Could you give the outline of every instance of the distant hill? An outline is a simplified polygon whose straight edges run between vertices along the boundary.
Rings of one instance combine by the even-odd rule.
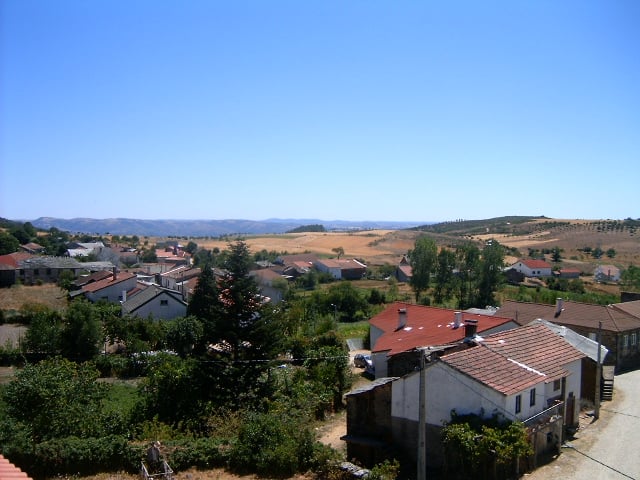
[[[354,230],[387,229],[393,230],[410,228],[425,222],[366,221],[359,222],[338,220],[326,221],[315,219],[279,219],[275,218],[259,221],[235,219],[219,220],[150,220],[119,218],[104,219],[82,218],[65,219],[49,217],[41,217],[30,222],[37,228],[48,230],[52,227],[72,233],[95,234],[99,235],[110,234],[116,235],[213,237],[238,234],[245,235],[270,234],[280,234],[307,225],[314,224],[323,225],[327,231],[340,230]]]

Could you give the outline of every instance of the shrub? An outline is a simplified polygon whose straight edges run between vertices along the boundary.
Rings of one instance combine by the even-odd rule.
[[[137,471],[142,452],[130,445],[124,437],[116,436],[108,436],[100,438],[87,438],[69,437],[50,440],[36,445],[29,472],[50,476],[64,474],[71,474],[88,475],[103,472],[126,471],[132,473]]]
[[[307,424],[294,418],[278,417],[274,415],[256,412],[250,412],[238,433],[238,437],[230,452],[229,462],[232,469],[242,472],[252,472],[264,475],[275,476],[289,476],[297,472],[306,471],[314,464],[318,450],[312,433]]]

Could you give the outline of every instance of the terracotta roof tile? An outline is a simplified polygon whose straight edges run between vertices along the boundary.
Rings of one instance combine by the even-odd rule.
[[[457,343],[465,338],[464,321],[469,320],[477,320],[477,334],[509,323],[513,319],[503,316],[478,314],[465,312],[461,312],[461,326],[454,328],[455,310],[396,302],[377,315],[370,319],[370,324],[384,332],[377,341],[373,349],[376,352],[388,351],[390,355],[414,349],[418,347],[444,345]],[[404,328],[398,329],[399,308],[406,309],[406,324]]]
[[[118,272],[115,280],[111,274],[108,278],[94,282],[88,284],[83,286],[82,289],[85,292],[95,292],[107,287],[123,282],[132,278],[136,277],[136,275],[132,273],[126,272]]]
[[[573,361],[584,358],[587,356],[575,348],[543,324],[536,324],[489,335],[481,340],[482,344],[504,357],[520,363],[546,375],[546,383],[566,375],[566,371],[563,366]]]
[[[546,375],[526,367],[519,363],[511,360],[485,346],[481,345],[453,353],[441,357],[441,361],[464,374],[484,384],[505,395],[515,394],[546,380]]]
[[[619,332],[640,329],[640,319],[612,305],[600,305],[577,302],[567,300],[563,301],[560,313],[556,315],[556,305],[521,302],[506,300],[496,313],[514,318],[519,324],[524,325],[539,318],[561,325],[582,327],[594,330],[598,328],[600,322],[602,322],[602,329],[606,331]]]
[[[31,480],[31,478],[24,472],[13,464],[7,459],[0,454],[0,480]]]

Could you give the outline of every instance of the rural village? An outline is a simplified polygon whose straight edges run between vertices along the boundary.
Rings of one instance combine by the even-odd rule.
[[[600,417],[600,410],[617,398],[617,376],[640,368],[640,292],[622,281],[630,261],[623,264],[613,255],[583,264],[556,261],[535,242],[542,229],[526,238],[530,250],[510,248],[502,263],[500,282],[521,292],[540,291],[551,281],[566,283],[583,279],[616,295],[618,300],[602,304],[574,300],[565,292],[555,291],[553,302],[526,301],[502,297],[496,304],[452,308],[415,300],[411,287],[416,263],[412,256],[421,235],[434,236],[441,251],[448,245],[438,231],[426,229],[403,238],[400,247],[375,265],[366,259],[375,257],[345,244],[350,239],[365,238],[368,248],[392,238],[395,232],[355,232],[322,234],[331,244],[315,251],[300,235],[289,247],[261,247],[260,242],[279,237],[243,237],[252,253],[269,250],[281,253],[254,262],[247,273],[258,288],[260,304],[286,310],[292,286],[313,273],[325,279],[326,285],[379,285],[386,297],[369,318],[355,318],[337,302],[327,304],[326,318],[342,324],[356,321],[366,325],[366,336],[343,338],[350,371],[354,378],[351,388],[341,393],[342,405],[330,416],[341,419],[331,446],[342,452],[342,466],[348,476],[367,476],[378,465],[388,465],[401,454],[403,478],[513,478],[534,474],[538,467],[548,468],[568,453],[562,450]],[[199,239],[164,239],[153,246],[153,262],[142,261],[143,248],[108,238],[67,242],[62,255],[49,255],[35,237],[14,252],[0,255],[0,287],[5,291],[60,285],[66,279],[64,303],[83,302],[114,305],[123,318],[169,322],[188,316],[206,267],[219,283],[229,276],[223,267],[194,261],[196,250],[185,245],[192,240],[199,243],[198,248],[225,250],[228,240],[212,244]],[[487,426],[510,421],[522,426],[526,442],[513,446],[516,452],[507,463],[483,458],[477,471],[465,470],[465,450],[446,425],[466,422],[486,422]],[[4,331],[7,352],[18,347],[29,326],[13,323],[10,310],[3,305]],[[18,456],[18,467],[0,444],[0,478],[12,468],[16,478],[36,478]],[[494,241],[508,246],[510,238],[487,229],[479,234],[465,236],[485,248]],[[111,339],[100,346],[100,356],[126,354],[127,344]],[[168,458],[162,477],[197,478],[197,472],[183,477]],[[47,357],[25,350],[14,358],[41,359]],[[15,373],[23,361],[9,362],[6,355],[2,363]],[[279,359],[284,369],[296,364],[285,355]],[[630,256],[638,252],[638,242],[631,234]],[[374,274],[384,262],[387,274],[378,279]],[[471,442],[482,443],[483,434],[474,433]],[[640,478],[640,471],[625,473],[630,478]],[[143,462],[143,476],[154,478]],[[554,241],[542,240],[550,250]],[[208,348],[225,349],[219,343]]]

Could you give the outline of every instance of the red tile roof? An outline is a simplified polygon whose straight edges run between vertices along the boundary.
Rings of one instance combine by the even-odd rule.
[[[619,332],[640,329],[640,319],[612,305],[600,305],[576,302],[568,300],[563,300],[561,312],[556,316],[556,305],[521,302],[506,300],[497,312],[499,315],[513,317],[521,326],[539,318],[561,325],[582,327],[594,330],[598,329],[599,322],[602,322],[602,329],[606,331]]]
[[[480,333],[509,323],[513,319],[503,316],[487,315],[463,312],[461,318],[462,326],[454,328],[455,310],[396,302],[371,319],[369,324],[385,332],[377,341],[372,350],[376,352],[388,351],[389,355],[412,350],[418,347],[444,345],[456,343],[464,339],[465,335],[464,321],[469,320],[478,320],[477,332]],[[406,309],[406,324],[404,328],[398,330],[399,308]]]
[[[547,383],[566,375],[565,365],[569,363],[586,357],[586,355],[575,348],[545,325],[541,324],[536,324],[493,334],[486,337],[479,341],[488,348],[510,360],[515,361],[545,375]]]
[[[118,272],[115,280],[111,274],[108,278],[94,282],[88,284],[83,286],[82,289],[85,292],[95,292],[107,287],[123,282],[137,276],[135,274],[127,272]]]
[[[16,252],[0,256],[0,264],[8,265],[14,268],[14,269],[18,268],[19,262],[36,256],[27,252]]]
[[[466,375],[484,384],[505,395],[511,395],[522,391],[545,380],[545,374],[528,368],[517,362],[512,361],[487,347],[482,345],[446,355],[440,358],[446,364]]]
[[[519,262],[522,263],[531,269],[549,268],[553,268],[550,264],[543,260],[535,259],[520,259],[517,263]]]
[[[7,459],[0,455],[0,480],[32,480],[29,476],[19,468],[14,465]]]

